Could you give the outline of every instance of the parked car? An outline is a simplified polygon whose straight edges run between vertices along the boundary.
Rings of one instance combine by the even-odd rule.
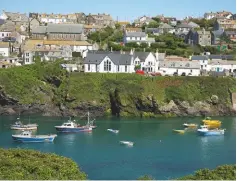
[[[178,72],[174,72],[173,76],[178,76]]]

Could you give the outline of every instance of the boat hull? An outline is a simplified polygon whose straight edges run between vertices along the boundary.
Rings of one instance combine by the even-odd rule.
[[[173,132],[183,134],[185,133],[185,130],[173,130]]]
[[[85,132],[91,132],[92,130],[92,128],[67,128],[57,127],[58,126],[55,127],[58,132],[66,133],[70,133]]]
[[[23,137],[15,135],[12,135],[13,140],[16,141],[25,143],[28,142],[33,142],[37,143],[42,142],[53,142],[56,136],[57,135],[47,136],[43,136],[39,137],[35,136],[31,137]]]
[[[11,126],[11,129],[14,130],[37,130],[37,127],[23,127]]]
[[[198,130],[198,134],[202,136],[219,136],[224,135],[224,130],[216,131],[202,131]]]

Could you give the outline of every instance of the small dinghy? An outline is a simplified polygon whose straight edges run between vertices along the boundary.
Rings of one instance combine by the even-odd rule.
[[[195,128],[199,126],[196,124],[190,123],[192,124],[184,123],[183,126],[187,128]]]
[[[16,135],[12,135],[13,140],[15,141],[24,142],[22,143],[29,142],[53,142],[54,140],[57,135],[56,134],[48,135],[32,135],[32,132],[30,131],[24,131],[20,134]]]
[[[173,132],[181,134],[184,134],[185,132],[185,130],[179,130],[173,129]]]
[[[133,146],[134,144],[134,142],[126,141],[120,141],[120,144],[129,146]]]
[[[119,133],[119,130],[108,129],[106,130],[114,133],[117,134]]]

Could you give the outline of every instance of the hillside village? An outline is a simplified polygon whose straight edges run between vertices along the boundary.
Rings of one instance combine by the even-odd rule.
[[[143,16],[136,19],[132,22],[114,20],[110,14],[87,14],[82,13],[64,14],[28,13],[29,15],[21,13],[3,11],[0,17],[0,68],[10,68],[14,66],[23,66],[29,64],[33,64],[36,60],[47,61],[54,61],[61,58],[66,63],[61,66],[71,72],[130,73],[139,73],[154,76],[206,76],[210,75],[219,76],[235,76],[236,68],[236,15],[226,11],[214,12],[207,12],[201,18],[187,17],[181,20],[174,17],[168,17],[164,15],[158,15],[154,17]]]

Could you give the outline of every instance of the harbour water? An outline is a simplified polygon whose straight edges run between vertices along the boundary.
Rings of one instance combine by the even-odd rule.
[[[202,118],[179,118],[141,119],[137,118],[131,119],[102,119],[96,120],[97,128],[91,133],[59,134],[55,139],[54,143],[27,143],[27,144],[12,142],[11,134],[15,132],[10,130],[10,125],[16,121],[16,117],[8,117],[2,116],[0,119],[0,147],[5,148],[18,148],[33,149],[45,152],[51,152],[60,155],[72,158],[88,176],[89,179],[96,179],[100,180],[105,179],[111,180],[136,179],[143,175],[151,175],[156,179],[174,179],[192,173],[196,170],[203,168],[214,168],[219,165],[226,164],[236,164],[236,117],[215,117],[223,122],[222,127],[226,129],[226,133],[224,136],[204,137],[198,136],[196,132],[191,130],[183,134],[177,134],[172,132],[173,129],[183,129],[182,124],[186,122],[199,123]],[[39,124],[37,134],[43,134],[56,133],[54,126],[62,124],[68,118],[42,117],[33,116],[30,122]],[[123,140],[131,141],[135,143],[133,147],[127,147],[118,143]],[[114,134],[106,130],[109,128],[119,130],[119,134]],[[28,117],[21,117],[24,123],[28,123]],[[86,121],[81,121],[78,122],[83,125]]]

